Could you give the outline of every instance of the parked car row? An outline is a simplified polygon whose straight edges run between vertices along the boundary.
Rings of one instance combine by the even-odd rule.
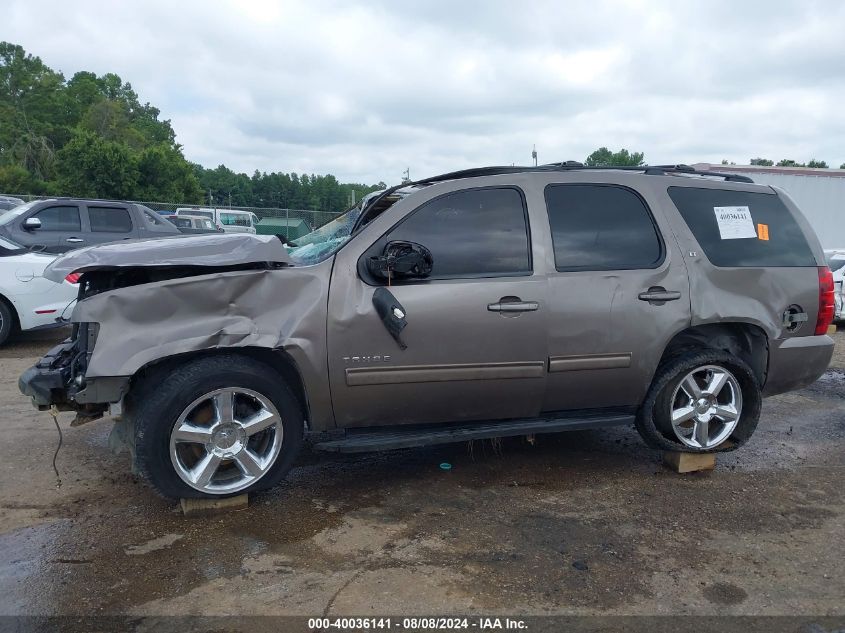
[[[162,237],[168,235],[180,235],[179,229],[149,208],[136,203],[65,198],[38,200],[17,206],[0,216],[0,237],[4,237],[31,250],[57,254],[90,245],[133,239]]]
[[[58,255],[77,249],[106,243],[202,234],[218,234],[224,232],[255,232],[256,215],[244,211],[206,209],[196,210],[184,208],[175,213],[166,215],[138,203],[68,198],[57,198],[28,202],[7,196],[0,196],[0,346],[16,331],[59,326],[68,324],[78,289],[75,275],[58,284],[43,277],[44,268]]]

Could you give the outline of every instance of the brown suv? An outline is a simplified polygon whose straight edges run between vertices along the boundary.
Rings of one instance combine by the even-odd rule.
[[[353,209],[286,248],[275,236],[225,234],[92,247],[59,258],[45,274],[59,281],[70,273],[82,273],[73,336],[21,376],[20,387],[42,409],[55,405],[90,420],[109,412],[119,420],[115,430],[128,439],[138,471],[164,496],[221,496],[273,486],[290,467],[307,432],[319,449],[355,452],[471,439],[634,424],[650,447],[693,452],[733,450],[749,439],[758,422],[762,397],[806,386],[827,368],[834,344],[826,333],[833,315],[832,279],[816,236],[787,194],[742,176],[696,172],[686,166],[600,169],[558,164],[536,168],[492,167],[447,174],[371,194]]]

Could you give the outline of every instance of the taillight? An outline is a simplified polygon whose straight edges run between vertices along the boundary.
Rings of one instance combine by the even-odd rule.
[[[66,276],[65,281],[66,281],[71,284],[76,284],[78,283],[80,278],[81,278],[81,274],[77,273],[71,273]]]
[[[815,335],[824,335],[833,321],[835,313],[834,282],[831,270],[828,267],[824,266],[818,268],[819,290],[819,305],[817,321],[815,331]]]

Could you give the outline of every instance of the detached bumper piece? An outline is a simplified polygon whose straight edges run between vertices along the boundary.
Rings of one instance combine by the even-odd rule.
[[[54,347],[35,365],[24,372],[19,379],[19,389],[25,395],[30,397],[35,407],[43,411],[53,406],[62,411],[77,411],[76,425],[102,417],[110,403],[119,402],[128,390],[130,377],[103,377],[86,379],[85,375],[91,350],[96,340],[97,329],[94,324],[82,323],[73,337]]]
[[[40,410],[44,410],[55,404],[57,407],[68,402],[67,388],[70,384],[72,379],[72,362],[75,355],[75,343],[69,339],[63,343],[54,347],[35,365],[26,370],[19,379],[18,384],[21,392],[32,399],[34,405]]]

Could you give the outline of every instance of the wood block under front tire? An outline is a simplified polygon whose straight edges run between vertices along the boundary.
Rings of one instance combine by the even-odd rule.
[[[715,453],[698,453],[676,452],[663,452],[663,463],[678,473],[685,473],[701,471],[707,471],[715,469],[716,463],[716,457]]]

